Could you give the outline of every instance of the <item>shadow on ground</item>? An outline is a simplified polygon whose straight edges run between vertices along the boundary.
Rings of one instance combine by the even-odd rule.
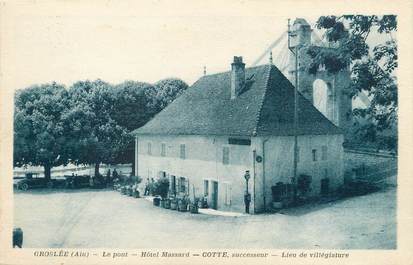
[[[45,188],[41,188],[37,189],[32,189],[25,191],[14,189],[14,193],[17,194],[22,194],[20,193],[35,195],[42,195],[60,193],[80,193],[99,192],[105,192],[114,190],[110,188],[98,189],[86,188],[76,189],[72,189],[52,188],[53,189]]]
[[[294,207],[282,209],[278,211],[274,212],[274,213],[286,215],[291,216],[302,216],[314,212],[322,210],[326,208],[331,207],[337,204],[356,198],[362,198],[363,196],[367,196],[371,194],[378,193],[384,193],[391,189],[393,189],[396,187],[393,185],[387,185],[373,190],[372,190],[363,194],[355,195],[343,195],[334,197],[326,198],[322,198],[309,203]]]

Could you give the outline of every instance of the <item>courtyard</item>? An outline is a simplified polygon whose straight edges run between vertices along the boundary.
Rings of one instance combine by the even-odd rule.
[[[137,199],[125,196],[111,190],[92,190],[88,189],[67,191],[57,190],[32,190],[28,192],[16,192],[14,196],[14,226],[23,228],[24,234],[23,247],[38,248],[42,247],[65,248],[240,248],[271,248],[348,249],[396,249],[396,187],[388,187],[383,190],[366,195],[327,203],[310,205],[284,210],[280,213],[239,216],[218,216],[199,214],[182,213],[153,206],[149,201],[142,198]]]

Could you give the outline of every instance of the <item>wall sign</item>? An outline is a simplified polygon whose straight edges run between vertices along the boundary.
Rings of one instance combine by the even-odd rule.
[[[258,155],[257,157],[256,155],[256,162],[261,163],[262,161],[262,157]]]

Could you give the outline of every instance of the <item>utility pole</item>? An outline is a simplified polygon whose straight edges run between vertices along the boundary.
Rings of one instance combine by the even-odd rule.
[[[298,69],[299,67],[298,62],[298,58],[299,46],[298,37],[296,37],[297,40],[295,44],[295,47],[291,47],[290,38],[291,34],[290,25],[290,19],[288,19],[288,49],[292,52],[295,57],[295,75],[294,104],[294,130],[293,128],[294,136],[293,161],[293,180],[292,180],[294,195],[294,199],[296,198],[297,188],[296,189],[297,183],[297,177],[298,147],[298,84],[299,86],[298,77]]]

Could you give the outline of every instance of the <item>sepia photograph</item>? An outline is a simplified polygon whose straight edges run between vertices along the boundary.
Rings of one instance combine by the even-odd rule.
[[[136,4],[132,9],[125,3],[103,2],[50,1],[60,7],[54,13],[35,1],[23,8],[14,5],[13,17],[1,20],[3,28],[14,29],[1,35],[13,40],[3,48],[13,50],[0,58],[12,60],[12,75],[8,76],[12,106],[9,112],[12,124],[10,156],[12,175],[4,175],[11,191],[11,229],[0,231],[9,234],[9,246],[15,251],[30,249],[34,256],[56,255],[55,250],[86,249],[146,249],[134,255],[143,258],[206,256],[208,252],[191,253],[191,249],[247,250],[230,257],[264,257],[297,258],[285,250],[274,255],[261,249],[309,250],[313,258],[343,258],[350,250],[381,250],[394,251],[398,250],[399,145],[399,63],[400,15],[395,12],[333,12],[329,9],[306,13],[298,12],[236,12],[253,1],[233,1],[220,11],[193,13],[204,5],[199,3],[187,9],[168,9],[174,5],[159,1],[148,1],[147,10]],[[89,252],[79,252],[70,255],[89,256]]]

